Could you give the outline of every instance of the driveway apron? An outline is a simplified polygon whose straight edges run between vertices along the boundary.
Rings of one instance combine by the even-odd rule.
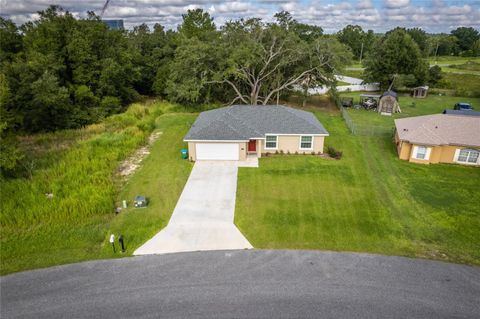
[[[194,166],[167,226],[134,252],[135,255],[161,254],[178,252],[212,250],[246,249],[253,248],[246,238],[240,232],[234,224],[234,216],[237,182],[238,163],[233,161],[197,161]]]

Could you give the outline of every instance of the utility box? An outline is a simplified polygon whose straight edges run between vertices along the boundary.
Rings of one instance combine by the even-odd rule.
[[[134,200],[134,207],[137,208],[142,208],[147,207],[147,200],[145,196],[136,196]]]
[[[186,149],[182,149],[181,151],[181,155],[182,159],[188,159],[188,150]]]

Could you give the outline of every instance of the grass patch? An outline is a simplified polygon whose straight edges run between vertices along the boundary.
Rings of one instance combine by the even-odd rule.
[[[443,72],[443,78],[437,83],[436,87],[444,89],[449,89],[454,90],[456,95],[461,96],[476,97],[480,97],[480,75],[469,74],[447,73]]]
[[[152,147],[151,153],[143,162],[141,167],[128,181],[118,196],[118,202],[125,199],[131,202],[136,195],[143,195],[148,198],[149,204],[147,208],[136,209],[131,206],[112,220],[108,233],[123,234],[127,241],[129,254],[164,227],[168,222],[192,168],[193,164],[180,158],[180,149],[188,147],[183,141],[183,137],[187,132],[196,117],[196,114],[165,114],[157,120],[157,130],[164,132]],[[113,256],[111,247],[105,247],[105,254]]]
[[[348,76],[352,77],[357,78],[363,79],[364,74],[364,70],[345,70],[341,72],[341,75]]]
[[[470,62],[475,62],[480,63],[480,57],[470,57],[450,56],[440,56],[436,57],[429,57],[428,60],[429,64],[430,62],[430,66],[436,65],[436,64],[445,66],[446,65],[455,65],[464,64]]]
[[[325,146],[332,146],[344,152],[341,160],[328,160],[314,156],[279,156],[261,159],[259,168],[254,170],[240,168],[239,173],[235,221],[237,225],[255,247],[262,248],[320,249],[324,250],[353,251],[431,258],[465,263],[480,264],[480,244],[477,237],[480,230],[479,205],[480,192],[476,183],[480,178],[480,169],[443,164],[426,166],[412,164],[398,159],[391,139],[358,137],[350,134],[339,114],[315,112],[330,133]]]
[[[130,245],[128,255],[132,252],[135,245],[147,239],[150,233],[132,234],[127,226],[144,222],[150,217],[154,227],[162,228],[162,220],[173,211],[171,202],[176,201],[190,170],[190,164],[180,160],[179,151],[184,145],[181,138],[195,118],[195,114],[175,115],[160,115],[171,109],[172,104],[156,103],[149,106],[134,104],[124,113],[110,117],[102,123],[93,125],[83,130],[38,135],[26,138],[28,145],[34,145],[38,150],[29,154],[31,161],[38,164],[31,172],[31,176],[3,180],[1,190],[1,207],[0,222],[2,229],[0,237],[1,247],[1,274],[47,266],[112,256],[106,240],[110,231],[124,231],[127,241]],[[135,177],[127,184],[120,198],[131,199],[134,192],[143,192],[152,197],[152,207],[143,211],[145,217],[138,222],[138,215],[127,212],[115,217],[113,213],[119,193],[123,186],[114,175],[120,162],[145,142],[153,129],[163,130],[164,134],[153,144],[152,153],[161,161],[161,165],[149,165],[149,173],[156,177],[166,176],[155,181],[157,187],[162,190],[162,194],[151,193],[135,184]],[[152,217],[155,209],[159,209],[160,218]],[[51,200],[44,195],[51,191],[54,196]],[[51,153],[55,155],[54,160],[50,160]],[[146,158],[146,164],[153,160]],[[142,183],[148,183],[146,178]]]

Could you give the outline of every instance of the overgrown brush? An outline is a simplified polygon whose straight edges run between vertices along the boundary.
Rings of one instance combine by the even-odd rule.
[[[124,113],[112,116],[102,123],[89,126],[83,129],[62,131],[23,138],[32,149],[30,156],[32,163],[32,172],[21,178],[7,179],[2,182],[0,223],[3,228],[26,228],[42,224],[70,224],[81,223],[91,217],[110,213],[114,207],[115,187],[113,174],[120,161],[126,158],[131,152],[144,143],[155,126],[155,118],[162,114],[163,104],[154,104],[147,107],[140,104],[134,104]],[[65,142],[67,147],[58,159],[48,165],[49,150]],[[42,162],[42,165],[36,166],[35,162]],[[45,195],[50,192],[54,197]]]

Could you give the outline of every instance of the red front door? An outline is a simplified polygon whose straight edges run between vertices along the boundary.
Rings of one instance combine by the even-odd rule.
[[[256,140],[250,140],[248,144],[248,151],[251,152],[256,152]]]

